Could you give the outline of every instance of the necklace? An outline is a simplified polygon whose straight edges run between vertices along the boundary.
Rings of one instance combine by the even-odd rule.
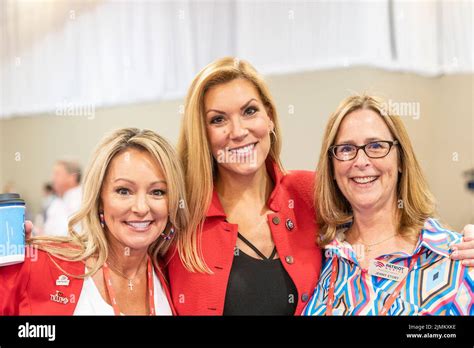
[[[112,306],[114,310],[114,315],[120,315],[121,313],[117,301],[115,293],[110,276],[109,271],[109,266],[106,261],[103,266],[103,270],[104,280],[106,287],[107,292],[110,298]],[[154,290],[153,269],[152,262],[148,256],[147,269],[147,276],[148,290],[147,294],[148,298],[150,315],[156,315],[155,309],[154,294]]]
[[[364,246],[364,249],[366,253],[370,252],[372,249],[372,247],[378,245],[395,237],[398,234],[395,234],[391,236],[378,242],[370,244],[366,244],[362,239],[363,238],[359,237],[361,240]]]
[[[133,291],[134,283],[133,285],[134,280],[138,277],[139,273],[139,271],[137,272],[133,278],[129,278],[122,272],[110,264],[108,264],[106,265],[110,268],[117,274],[128,281],[128,287],[130,291]]]

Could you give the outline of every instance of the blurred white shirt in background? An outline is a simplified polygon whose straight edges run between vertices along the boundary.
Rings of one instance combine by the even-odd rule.
[[[42,234],[56,236],[68,236],[68,222],[72,215],[78,211],[81,205],[82,197],[82,186],[78,186],[67,191],[62,198],[60,197],[55,197],[46,212],[46,217]],[[75,226],[76,231],[80,232],[81,230],[80,226]]]

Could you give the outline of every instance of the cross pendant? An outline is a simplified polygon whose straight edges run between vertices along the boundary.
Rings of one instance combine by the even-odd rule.
[[[133,289],[133,285],[132,280],[129,280],[128,286],[130,291],[134,290]]]
[[[365,253],[367,253],[371,251],[371,250],[370,246],[365,246]]]

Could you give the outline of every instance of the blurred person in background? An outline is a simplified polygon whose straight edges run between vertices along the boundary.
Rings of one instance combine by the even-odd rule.
[[[44,227],[41,234],[59,236],[66,236],[68,232],[68,220],[73,214],[79,210],[81,204],[82,190],[80,185],[81,179],[81,167],[77,162],[69,160],[58,160],[53,167],[52,182],[52,187],[56,195],[46,211]]]

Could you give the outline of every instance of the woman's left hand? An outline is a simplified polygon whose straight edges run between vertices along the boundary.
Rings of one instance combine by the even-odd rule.
[[[474,225],[470,224],[464,227],[462,232],[461,232],[464,236],[462,242],[454,245],[452,245],[452,249],[451,258],[454,260],[463,260],[462,263],[467,266],[474,266]]]

